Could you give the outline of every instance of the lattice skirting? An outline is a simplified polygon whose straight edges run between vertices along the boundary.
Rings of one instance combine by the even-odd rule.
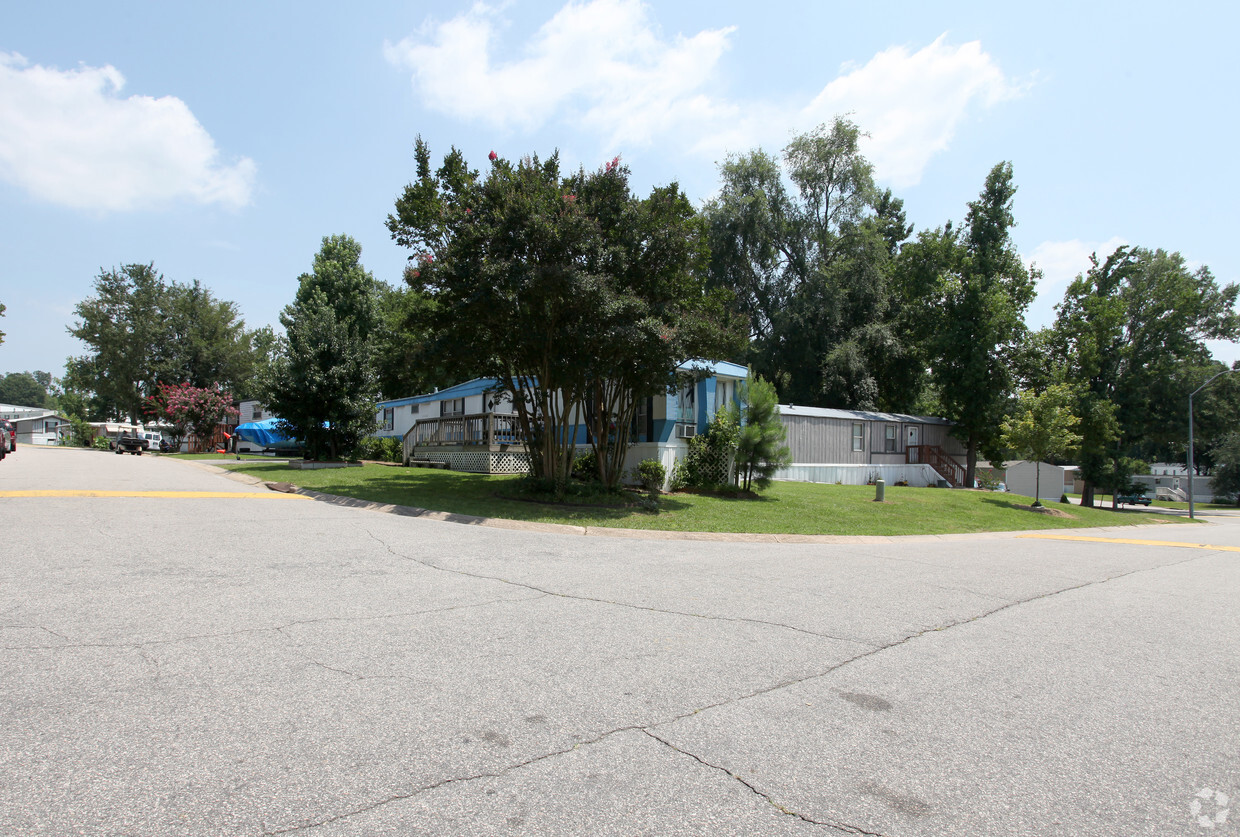
[[[417,458],[432,461],[446,462],[451,470],[473,473],[502,474],[523,473],[529,472],[529,454],[524,452],[427,452],[418,454]]]

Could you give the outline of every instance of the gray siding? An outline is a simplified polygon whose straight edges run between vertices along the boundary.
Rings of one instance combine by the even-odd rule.
[[[863,422],[863,451],[852,451],[852,429],[854,422],[840,419],[806,416],[781,415],[787,434],[787,440],[793,463],[868,464],[871,443],[869,423]]]
[[[877,421],[862,418],[848,419],[818,416],[794,415],[783,413],[781,417],[787,433],[787,440],[793,463],[820,464],[904,464],[909,426],[918,428],[918,444],[939,446],[949,455],[962,458],[966,453],[961,443],[949,434],[949,426],[917,422]],[[862,425],[862,451],[852,449],[854,423]],[[887,450],[887,426],[895,427],[895,450]]]

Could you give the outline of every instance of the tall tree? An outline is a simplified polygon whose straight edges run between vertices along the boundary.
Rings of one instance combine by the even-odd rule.
[[[372,275],[361,266],[361,246],[347,235],[325,237],[311,273],[301,275],[295,300],[283,310],[279,319],[287,332],[260,392],[265,405],[280,418],[285,433],[304,442],[310,457],[335,459],[353,454],[361,440],[373,430],[377,389],[370,337],[378,325],[378,288]]]
[[[43,407],[47,405],[48,394],[47,386],[39,381],[34,374],[27,372],[9,373],[0,378],[0,403],[24,406]]]
[[[995,459],[1001,454],[999,426],[1015,384],[1013,374],[1020,345],[1026,333],[1023,316],[1035,293],[1036,275],[1024,266],[1009,235],[1015,223],[1012,209],[1015,190],[1010,162],[994,165],[977,200],[970,203],[964,224],[959,232],[950,226],[923,234],[915,244],[903,248],[904,297],[917,308],[914,316],[944,414],[955,423],[953,430],[966,444],[966,485],[972,485],[979,453]]]
[[[135,421],[142,413],[144,399],[156,392],[159,383],[187,383],[197,387],[221,386],[235,388],[253,374],[252,333],[247,331],[234,303],[217,299],[197,281],[188,284],[168,283],[152,264],[130,264],[98,274],[93,295],[74,306],[77,320],[67,331],[87,345],[87,354],[69,359],[66,365],[66,387],[90,395],[91,414],[99,418],[127,417]]]
[[[909,233],[901,201],[874,188],[871,165],[859,151],[860,128],[842,116],[792,140],[780,160],[760,150],[729,158],[721,167],[721,193],[704,207],[711,248],[710,275],[712,283],[732,291],[749,323],[752,342],[750,360],[756,370],[774,382],[782,399],[803,404],[869,408],[905,406],[915,394],[906,379],[888,386],[886,376],[918,368],[909,362],[900,330],[892,327],[895,313],[888,285],[891,259]]]
[[[386,398],[397,398],[429,392],[436,387],[445,387],[460,381],[457,376],[446,369],[443,361],[430,353],[435,337],[430,324],[435,318],[433,296],[408,286],[397,288],[383,285],[380,290],[380,324],[374,337],[376,370],[380,392]],[[460,377],[471,378],[480,376],[476,370],[464,368],[459,370]]]
[[[727,342],[719,296],[706,293],[697,266],[702,256],[699,227],[688,203],[675,184],[655,189],[644,201],[631,194],[628,169],[617,158],[594,171],[562,175],[557,154],[544,161],[533,155],[513,163],[494,154],[485,178],[469,168],[459,151],[452,149],[433,173],[428,146],[419,137],[415,147],[417,179],[407,186],[387,224],[396,242],[413,250],[405,280],[427,298],[428,356],[448,368],[464,366],[498,380],[511,393],[531,456],[532,475],[563,485],[571,472],[577,422],[585,416],[604,481],[614,483],[636,402],[672,385],[675,367],[689,358],[711,354]]]
[[[166,284],[152,264],[127,264],[120,268],[101,272],[95,281],[95,295],[77,304],[73,309],[78,321],[68,328],[69,333],[87,345],[89,353],[67,361],[67,376],[76,388],[94,392],[98,407],[111,417],[126,417],[135,422],[141,415],[144,399],[155,392],[158,382],[161,352],[167,347],[165,314]]]
[[[173,282],[167,288],[162,312],[166,330],[157,362],[157,376],[160,381],[186,383],[194,387],[207,388],[219,385],[234,387],[246,381],[251,373],[254,362],[251,332],[247,331],[236,303],[218,299],[196,279],[188,284]]]
[[[1086,485],[1082,503],[1091,506],[1095,487],[1109,488],[1116,479],[1127,481],[1125,461],[1174,448],[1182,453],[1187,434],[1187,395],[1217,370],[1212,364],[1205,339],[1240,339],[1240,321],[1234,309],[1239,289],[1234,283],[1220,288],[1207,267],[1191,271],[1178,253],[1122,246],[1101,261],[1092,256],[1090,269],[1069,285],[1053,328],[1063,352],[1067,378],[1078,391],[1078,413],[1083,418],[1080,468]],[[1211,433],[1221,439],[1228,429],[1217,426]]]

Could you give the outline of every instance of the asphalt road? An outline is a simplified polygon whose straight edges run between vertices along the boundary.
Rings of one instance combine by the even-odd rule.
[[[1240,835],[1240,521],[1077,532],[1096,541],[986,536],[893,539],[891,543],[755,544],[589,537],[464,525],[385,514],[269,492],[196,465],[167,459],[24,447],[0,466],[0,835],[814,835]]]

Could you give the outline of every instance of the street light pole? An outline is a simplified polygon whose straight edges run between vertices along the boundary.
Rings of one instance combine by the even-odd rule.
[[[1193,397],[1216,379],[1235,370],[1228,369],[1214,375],[1189,395],[1188,430],[1188,452],[1187,459],[1188,481],[1188,506],[1190,519],[1194,519],[1194,479],[1195,475],[1194,460],[1193,415]]]

